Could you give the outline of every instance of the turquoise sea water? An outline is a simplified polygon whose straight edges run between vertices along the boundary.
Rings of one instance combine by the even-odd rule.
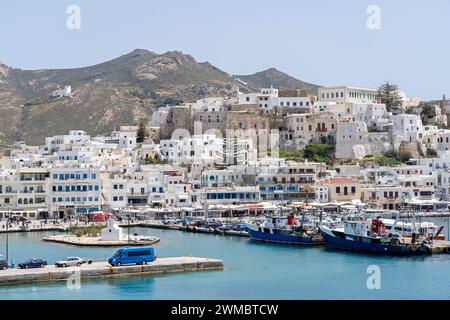
[[[224,260],[225,270],[219,271],[194,272],[140,277],[132,277],[97,280],[81,280],[81,289],[68,289],[65,282],[48,284],[9,286],[0,286],[0,299],[202,299],[415,299],[450,299],[450,255],[439,255],[427,257],[394,257],[376,256],[335,251],[319,247],[301,247],[272,245],[255,242],[245,238],[188,233],[176,231],[140,228],[134,228],[132,232],[161,237],[161,243],[155,247],[157,253],[162,257],[193,255],[194,256],[219,258]],[[10,256],[16,263],[33,256],[46,258],[51,263],[59,259],[72,255],[97,259],[104,259],[114,252],[115,248],[86,248],[43,242],[41,238],[55,233],[54,232],[9,234]],[[377,265],[381,271],[381,290],[368,290],[366,283],[368,277],[367,268],[372,265]],[[5,254],[5,233],[0,238],[0,253]]]

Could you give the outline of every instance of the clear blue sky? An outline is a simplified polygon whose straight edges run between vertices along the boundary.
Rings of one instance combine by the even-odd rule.
[[[139,48],[161,53],[171,50],[180,50],[191,55],[199,61],[207,61],[231,74],[249,74],[271,67],[275,67],[305,81],[327,86],[345,84],[375,87],[387,80],[397,84],[410,96],[421,96],[426,99],[441,98],[444,93],[450,94],[450,0],[340,0],[281,0],[273,1],[229,0],[225,1],[207,0],[131,0],[127,1],[99,0],[42,0],[38,1],[0,0],[0,61],[14,67],[26,69],[51,68],[66,68],[90,65],[105,61]],[[79,5],[81,12],[81,30],[66,29],[67,7],[72,4]],[[381,30],[369,30],[366,25],[368,15],[365,9],[373,4],[381,8]]]

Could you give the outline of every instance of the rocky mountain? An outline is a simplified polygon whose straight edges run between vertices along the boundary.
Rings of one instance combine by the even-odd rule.
[[[136,124],[149,119],[156,108],[163,105],[185,102],[212,95],[230,95],[233,85],[238,84],[243,92],[265,86],[270,76],[238,76],[242,81],[249,81],[247,85],[207,62],[199,63],[192,57],[177,51],[160,54],[141,49],[137,49],[116,59],[92,66],[72,69],[24,70],[12,68],[0,63],[0,148],[10,144],[15,140],[23,140],[28,144],[42,144],[45,136],[65,133],[70,129],[84,129],[92,135],[110,132],[115,126]],[[271,83],[276,87],[314,88],[307,84],[271,68],[270,73],[277,82]],[[52,91],[65,86],[72,86],[73,97],[52,97]]]
[[[312,94],[317,94],[319,86],[306,82],[297,79],[289,75],[274,68],[269,69],[250,75],[235,75],[235,78],[239,79],[247,83],[247,86],[254,88],[268,88],[272,86],[275,88],[284,89],[304,89],[308,90]]]

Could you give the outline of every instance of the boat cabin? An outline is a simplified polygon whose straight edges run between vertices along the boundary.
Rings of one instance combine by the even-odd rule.
[[[374,237],[376,238],[380,237],[387,236],[387,231],[386,227],[383,222],[379,219],[372,219],[374,220],[356,221],[348,221],[344,223],[344,233],[349,236],[370,237]]]
[[[297,225],[297,221],[295,217],[296,216],[290,215],[288,216],[276,217],[270,216],[266,216],[266,219],[264,225],[265,228],[276,229],[281,229],[286,228],[289,226],[295,226]]]

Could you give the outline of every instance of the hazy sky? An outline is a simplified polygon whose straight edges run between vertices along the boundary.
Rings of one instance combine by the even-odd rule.
[[[29,69],[48,68],[66,68],[90,65],[105,61],[139,48],[161,53],[171,50],[179,50],[191,55],[199,61],[207,61],[231,74],[248,74],[274,67],[305,81],[327,86],[344,84],[375,87],[387,80],[397,84],[410,96],[421,96],[426,99],[441,98],[444,93],[450,94],[450,0],[340,0],[279,0],[273,1],[229,0],[225,1],[207,0],[131,0],[127,1],[79,0],[42,0],[38,1],[0,0],[0,61],[17,68]],[[78,5],[81,10],[81,29],[69,30],[65,24],[69,16],[66,12],[68,5]],[[370,15],[366,12],[369,5],[377,5],[381,11],[381,30],[370,30],[366,25]]]

